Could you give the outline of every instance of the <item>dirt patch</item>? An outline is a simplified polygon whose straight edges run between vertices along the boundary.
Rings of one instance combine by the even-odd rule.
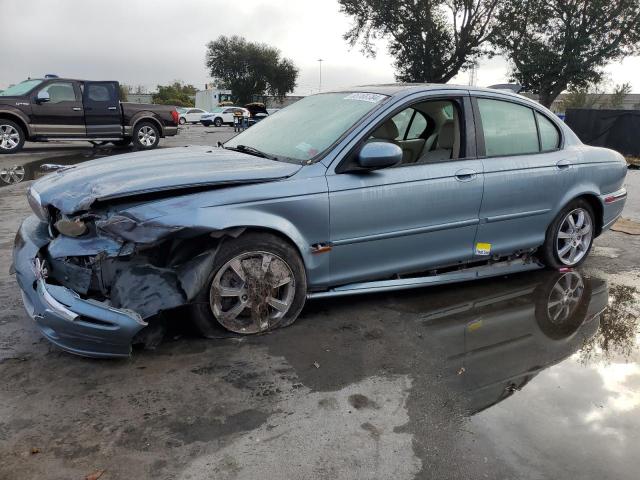
[[[631,235],[640,235],[640,223],[626,218],[620,218],[611,228],[611,230],[620,232],[625,233]]]

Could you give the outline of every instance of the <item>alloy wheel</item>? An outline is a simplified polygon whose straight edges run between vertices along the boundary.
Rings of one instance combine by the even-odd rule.
[[[139,130],[138,135],[138,139],[141,144],[146,147],[150,147],[154,145],[157,139],[155,130],[149,126],[142,126]]]
[[[568,272],[559,278],[550,292],[547,304],[547,311],[549,320],[555,324],[562,324],[569,319],[571,315],[575,312],[583,295],[585,287],[581,275],[575,272]]]
[[[221,267],[213,278],[210,291],[210,307],[215,317],[221,325],[233,332],[247,334],[257,333],[268,330],[281,321],[289,310],[294,300],[296,288],[294,275],[289,265],[280,257],[272,253],[260,251],[251,251],[235,256]]]
[[[556,241],[556,252],[559,260],[564,264],[570,266],[574,265],[580,262],[587,253],[591,244],[593,233],[593,227],[590,213],[586,210],[582,208],[576,208],[568,213],[561,222]]]
[[[7,150],[11,150],[15,148],[20,142],[20,135],[18,131],[14,126],[5,124],[0,124],[0,149]]]
[[[19,183],[23,181],[25,177],[25,168],[21,165],[13,165],[15,166],[0,169],[0,180],[7,184],[15,184]]]

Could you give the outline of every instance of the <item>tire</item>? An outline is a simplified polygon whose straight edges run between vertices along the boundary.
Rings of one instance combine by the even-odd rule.
[[[138,123],[134,128],[133,137],[133,143],[137,149],[146,150],[154,149],[158,146],[160,139],[160,134],[156,125],[150,122],[143,122]]]
[[[595,231],[595,217],[592,206],[584,199],[577,199],[572,201],[563,208],[548,228],[546,233],[545,242],[541,249],[541,259],[546,266],[552,269],[571,267],[576,267],[582,264],[587,257],[591,249]],[[570,214],[577,228],[571,229]]]
[[[248,233],[237,238],[224,241],[219,250],[212,265],[206,287],[194,300],[193,317],[195,327],[206,337],[213,337],[219,334],[220,326],[232,332],[240,334],[254,334],[261,333],[292,324],[297,318],[305,303],[307,290],[306,275],[304,265],[296,249],[275,235],[262,233]]]
[[[132,142],[132,138],[128,138],[128,137],[124,139],[119,141],[112,141],[111,143],[117,147],[128,147]]]
[[[19,152],[23,147],[26,139],[24,130],[16,123],[7,119],[0,119],[0,154],[11,154]]]
[[[179,119],[179,123],[180,125],[184,125],[186,123],[186,119],[184,117],[180,117]]]
[[[222,119],[218,117],[219,118],[215,118],[214,123],[215,126],[218,127],[222,126]]]

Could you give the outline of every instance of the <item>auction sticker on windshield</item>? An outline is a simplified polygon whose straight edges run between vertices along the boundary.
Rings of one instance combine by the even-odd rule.
[[[346,100],[356,100],[369,102],[373,103],[377,103],[386,97],[385,95],[370,93],[353,93],[343,98]]]

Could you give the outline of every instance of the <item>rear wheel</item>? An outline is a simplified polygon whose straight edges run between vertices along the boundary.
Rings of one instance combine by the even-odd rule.
[[[157,127],[153,124],[149,122],[140,122],[135,126],[133,136],[133,142],[138,149],[153,149],[158,146],[160,139],[160,135]]]
[[[221,118],[217,117],[219,118],[215,118],[214,123],[214,124],[216,127],[220,127],[222,124],[223,123]]]
[[[16,123],[10,120],[4,119],[0,119],[0,154],[10,154],[15,153],[21,150],[26,139],[23,129]]]
[[[542,260],[548,267],[556,269],[566,267],[575,267],[583,263],[591,249],[594,235],[595,217],[591,205],[583,199],[577,199],[565,206],[549,227],[547,231],[545,242],[542,248]]]
[[[250,233],[238,238],[226,241],[220,248],[210,271],[210,278],[206,289],[199,295],[194,306],[194,323],[204,336],[214,336],[218,324],[238,334],[256,334],[289,325],[295,321],[304,305],[306,297],[306,276],[303,263],[295,249],[278,237],[270,234]]]

